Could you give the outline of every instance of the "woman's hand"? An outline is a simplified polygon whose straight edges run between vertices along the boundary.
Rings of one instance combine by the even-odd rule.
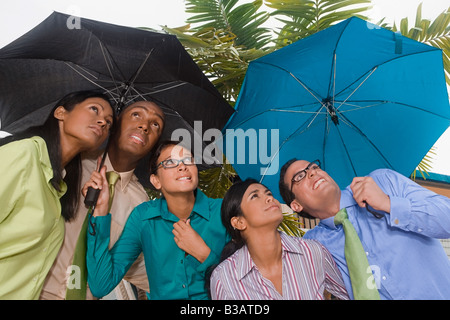
[[[190,218],[186,222],[182,220],[179,221],[174,224],[173,234],[175,235],[174,239],[179,248],[196,258],[199,262],[203,263],[209,255],[211,250],[206,244],[199,234],[191,227],[190,222]]]
[[[101,191],[98,198],[93,215],[94,216],[104,216],[108,214],[109,200],[110,196],[109,193],[108,182],[106,176],[106,166],[103,166],[100,171],[96,170],[92,173],[90,180],[86,182],[82,189],[82,193],[85,198],[89,187],[91,187],[94,189],[100,189]],[[101,157],[99,157],[97,164],[97,169],[101,162]]]

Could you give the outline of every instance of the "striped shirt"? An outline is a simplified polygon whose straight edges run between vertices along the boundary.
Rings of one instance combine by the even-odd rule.
[[[277,291],[271,281],[263,277],[254,263],[246,246],[242,247],[216,267],[211,276],[211,296],[213,300],[324,300],[324,288],[339,299],[348,299],[348,295],[343,282],[342,277],[331,255],[326,248],[316,241],[293,237],[280,232],[282,245],[282,295]]]

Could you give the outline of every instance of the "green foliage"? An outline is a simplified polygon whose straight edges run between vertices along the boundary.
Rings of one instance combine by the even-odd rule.
[[[357,16],[364,19],[368,19],[360,14],[371,8],[365,4],[370,4],[371,0],[317,0],[313,1],[301,0],[266,0],[267,6],[275,10],[270,14],[284,24],[276,40],[276,47],[282,47],[286,45],[325,29],[332,25],[344,20],[353,16]]]
[[[410,177],[413,180],[417,179],[416,178],[417,171],[419,171],[423,179],[427,180],[426,179],[425,175],[428,175],[428,171],[431,169],[432,155],[436,155],[434,146],[432,147],[419,164],[416,170],[414,170]]]
[[[443,50],[443,58],[446,80],[447,84],[450,85],[450,7],[444,11],[433,21],[426,19],[422,19],[422,3],[417,7],[415,22],[413,27],[409,28],[408,22],[408,18],[401,19],[399,30],[395,24],[391,29],[394,31],[400,31],[402,35],[406,36],[410,38],[427,44],[439,48]]]
[[[242,46],[246,48],[262,49],[270,38],[269,30],[261,25],[270,17],[266,12],[258,12],[262,4],[262,0],[258,0],[240,5],[237,5],[239,0],[186,0],[186,12],[194,14],[186,22],[193,24],[195,30],[207,29],[212,28],[216,30],[221,30],[232,33],[236,36],[235,41],[237,46]]]
[[[233,179],[236,175],[236,174],[230,163],[224,163],[222,166],[202,171],[199,172],[199,187],[208,197],[215,198],[223,198],[226,192],[232,184]]]
[[[299,228],[301,228],[302,224],[298,221],[298,217],[294,214],[287,213],[283,213],[284,217],[282,222],[278,228],[278,230],[279,230],[289,235],[294,236],[301,237],[303,236],[305,232]]]

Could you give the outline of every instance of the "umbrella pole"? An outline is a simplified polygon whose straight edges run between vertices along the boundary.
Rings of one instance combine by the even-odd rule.
[[[101,190],[99,189],[95,189],[91,187],[89,187],[84,201],[84,204],[89,207],[92,207],[92,212],[94,211],[99,195],[99,194]],[[102,157],[102,159],[100,165],[98,169],[98,172],[100,172],[106,158],[107,150],[108,150],[108,146],[107,146]]]

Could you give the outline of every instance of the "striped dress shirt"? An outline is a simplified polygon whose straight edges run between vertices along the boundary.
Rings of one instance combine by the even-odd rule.
[[[324,300],[324,289],[340,299],[348,299],[348,295],[343,282],[342,277],[330,253],[319,242],[312,240],[306,240],[296,237],[292,237],[280,232],[282,245],[282,295],[277,291],[271,281],[263,277],[254,263],[246,246],[242,247],[216,267],[211,276],[211,296],[213,300]]]

